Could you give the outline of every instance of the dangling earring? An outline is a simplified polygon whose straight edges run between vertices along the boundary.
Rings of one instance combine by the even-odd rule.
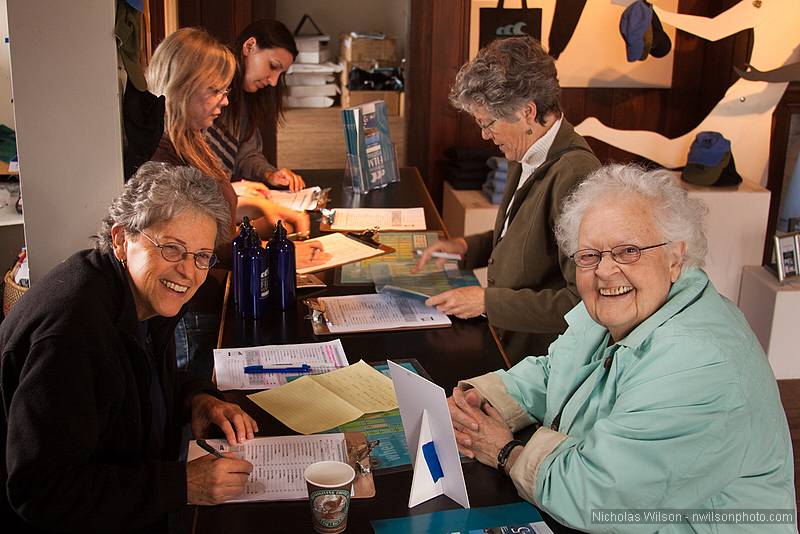
[[[123,269],[127,270],[127,263],[125,258],[117,258]]]
[[[533,133],[532,129],[529,128],[526,132],[527,135],[532,135]]]

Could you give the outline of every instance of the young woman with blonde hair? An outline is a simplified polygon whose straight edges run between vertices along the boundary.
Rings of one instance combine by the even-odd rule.
[[[221,189],[232,210],[232,221],[237,222],[243,214],[254,218],[261,214],[266,216],[255,222],[257,230],[263,235],[270,231],[278,219],[283,220],[286,226],[300,232],[309,230],[309,219],[306,214],[288,209],[261,198],[238,196],[230,182],[231,174],[207,143],[206,133],[228,104],[228,91],[236,69],[236,59],[229,49],[202,28],[182,28],[166,37],[156,50],[146,73],[150,92],[166,98],[165,130],[156,152],[151,159],[181,165],[190,165],[219,180]]]

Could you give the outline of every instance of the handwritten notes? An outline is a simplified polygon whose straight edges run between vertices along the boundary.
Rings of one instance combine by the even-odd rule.
[[[248,396],[252,401],[290,428],[302,434],[311,434],[327,430],[354,420],[367,413],[381,412],[398,408],[391,380],[362,360],[348,367],[322,375],[306,376],[277,388],[253,394]]]

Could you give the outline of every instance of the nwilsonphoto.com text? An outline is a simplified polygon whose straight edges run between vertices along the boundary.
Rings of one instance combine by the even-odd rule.
[[[591,514],[591,523],[596,524],[650,524],[657,525],[690,523],[691,524],[796,524],[796,511],[792,509],[734,509],[718,510],[696,509],[592,509]]]

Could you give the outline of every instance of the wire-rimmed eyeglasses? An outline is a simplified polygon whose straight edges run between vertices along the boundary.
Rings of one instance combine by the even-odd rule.
[[[193,256],[195,266],[199,269],[206,270],[214,266],[217,262],[217,257],[215,253],[211,251],[206,251],[190,252],[181,243],[172,242],[161,244],[149,236],[144,231],[139,232],[150,241],[155,246],[160,249],[161,255],[166,261],[173,262],[178,262],[184,260],[188,254]]]
[[[494,133],[493,129],[493,125],[497,122],[498,119],[495,119],[489,122],[490,123],[482,124],[476,119],[476,123],[479,127],[481,131],[482,132],[486,132],[490,134]]]
[[[644,247],[630,244],[624,244],[616,246],[609,250],[602,251],[589,248],[578,250],[570,256],[577,266],[581,268],[591,268],[597,266],[601,262],[602,258],[605,254],[610,254],[613,260],[619,264],[629,264],[637,262],[641,257],[642,250],[643,251],[663,246],[669,244],[669,241],[658,244]]]

